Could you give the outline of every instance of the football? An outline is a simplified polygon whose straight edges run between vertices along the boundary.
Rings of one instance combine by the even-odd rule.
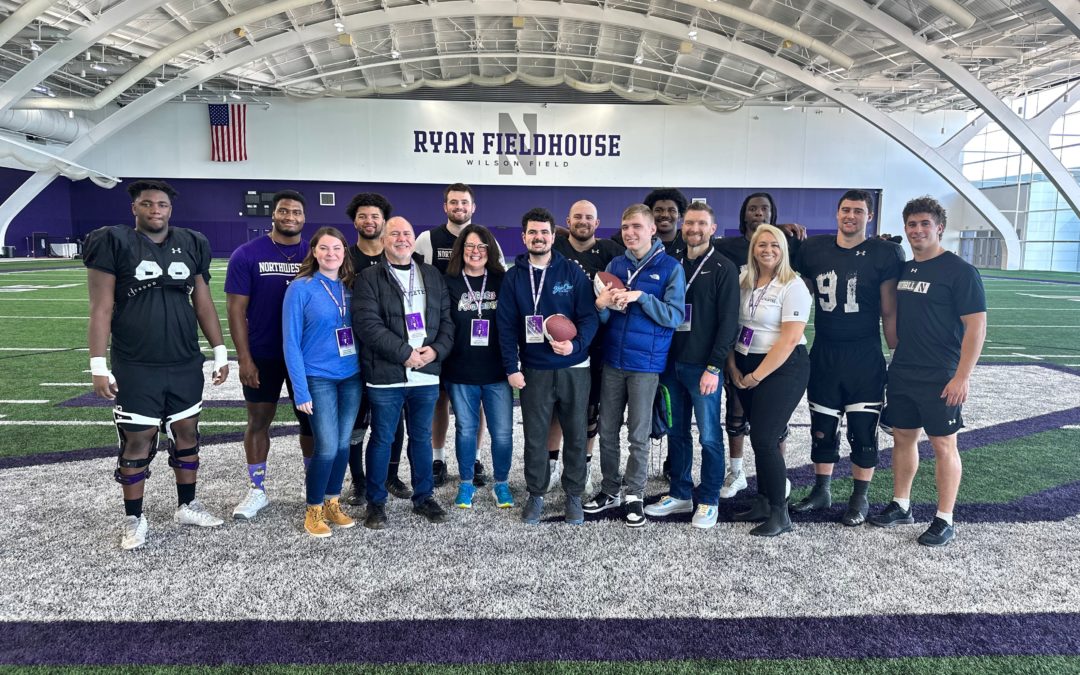
[[[543,324],[544,334],[546,338],[552,341],[559,342],[574,339],[577,335],[577,328],[569,318],[562,314],[554,314],[549,316],[545,319]]]
[[[626,289],[625,284],[615,275],[605,271],[601,271],[596,274],[594,281],[594,292],[598,297],[606,285],[611,284],[613,289]]]

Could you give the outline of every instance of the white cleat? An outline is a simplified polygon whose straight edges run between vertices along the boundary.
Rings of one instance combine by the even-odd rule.
[[[123,532],[120,546],[124,550],[131,550],[142,546],[145,542],[148,529],[148,522],[144,514],[138,517],[134,516],[125,516],[123,527]]]
[[[747,482],[744,471],[740,471],[736,473],[728,472],[719,494],[720,498],[729,499],[733,497],[739,492],[747,487]]]
[[[249,520],[254,519],[258,512],[270,503],[265,491],[254,488],[250,488],[243,501],[235,507],[232,514],[234,519],[240,519]]]
[[[201,527],[214,527],[222,525],[224,521],[206,511],[196,499],[191,502],[183,505],[178,508],[174,514],[174,520],[177,524],[184,525],[195,525]]]

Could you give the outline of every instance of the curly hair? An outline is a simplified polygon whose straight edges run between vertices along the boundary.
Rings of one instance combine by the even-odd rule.
[[[673,188],[656,188],[649,193],[644,199],[644,203],[651,210],[658,201],[670,200],[675,202],[679,212],[680,217],[686,212],[688,204],[688,200],[680,190]]]

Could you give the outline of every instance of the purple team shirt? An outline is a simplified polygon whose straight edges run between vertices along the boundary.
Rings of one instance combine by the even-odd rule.
[[[253,358],[282,360],[284,358],[282,344],[282,311],[284,296],[288,285],[295,276],[309,247],[308,241],[303,238],[299,244],[288,246],[278,245],[267,236],[261,236],[238,247],[230,257],[225,280],[225,293],[249,296],[247,315],[250,351]]]

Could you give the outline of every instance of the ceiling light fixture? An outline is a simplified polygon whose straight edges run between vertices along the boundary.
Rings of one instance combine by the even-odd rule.
[[[108,68],[99,63],[93,63],[90,67],[95,70],[101,72],[108,72]]]
[[[345,28],[345,25],[340,20],[336,20],[333,24],[333,25],[337,30],[340,34],[340,32],[344,32]]]
[[[784,107],[781,109],[784,111],[789,111],[793,109],[795,107],[792,105],[788,105]]]
[[[40,52],[42,51],[42,47],[37,44],[36,42],[32,41],[30,43],[30,49],[35,52]]]
[[[390,55],[392,59],[398,59],[401,57],[401,53],[395,48],[391,50]]]
[[[164,86],[163,82],[159,79],[155,79],[154,82],[155,87],[160,87]]]
[[[229,95],[233,98],[237,100],[241,100],[242,97],[241,97],[237,91],[232,91]]]
[[[54,92],[50,90],[46,92],[48,96],[53,98],[57,97],[57,94]]]
[[[75,116],[74,112],[73,110],[69,110],[68,113],[69,118],[73,119]]]

